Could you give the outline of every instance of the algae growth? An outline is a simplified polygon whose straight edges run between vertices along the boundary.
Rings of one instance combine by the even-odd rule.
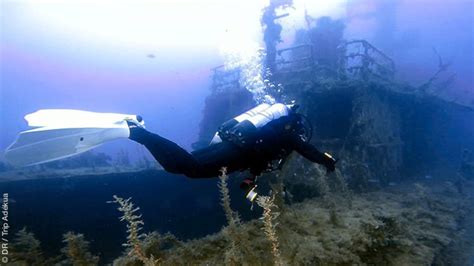
[[[277,5],[266,8],[262,23],[265,29],[266,54],[263,62],[272,71],[263,73],[268,94],[279,102],[295,100],[314,128],[312,143],[324,151],[329,151],[339,159],[336,173],[329,175],[322,169],[294,155],[289,157],[283,170],[266,174],[258,179],[273,189],[264,191],[254,207],[262,219],[244,221],[232,207],[227,181],[235,177],[222,173],[218,188],[227,223],[218,233],[194,240],[180,240],[171,234],[155,232],[142,233],[145,221],[131,199],[115,198],[128,237],[124,241],[125,251],[121,257],[106,260],[114,265],[383,265],[466,265],[473,250],[471,239],[474,229],[472,222],[474,159],[470,150],[474,145],[474,139],[468,122],[474,117],[472,103],[448,98],[438,91],[451,84],[452,77],[444,78],[442,74],[450,69],[445,63],[425,82],[419,85],[411,85],[397,79],[395,63],[390,57],[365,40],[343,40],[344,23],[338,20],[307,17],[308,28],[298,30],[293,47],[276,50],[281,31],[277,21],[285,14],[276,14]],[[221,123],[256,104],[253,95],[241,84],[241,68],[216,67],[212,77],[211,95],[206,99],[197,147],[206,146]],[[48,259],[43,256],[40,242],[25,229],[18,232],[13,248],[13,263],[19,265],[94,265],[99,263],[98,257],[88,250],[88,243],[81,234],[68,233],[64,235],[65,247],[57,257]],[[103,155],[96,155],[94,166],[109,162]],[[122,163],[126,163],[126,155],[122,153]],[[149,168],[150,163],[144,160],[144,167]],[[287,7],[287,0],[278,4]]]
[[[324,199],[316,198],[281,207],[273,225],[277,239],[270,239],[267,229],[261,230],[267,222],[264,212],[263,220],[257,220],[227,225],[219,233],[199,239],[183,242],[168,234],[163,235],[156,232],[140,234],[141,221],[136,209],[129,200],[116,199],[124,215],[122,219],[127,221],[129,238],[124,256],[115,260],[113,265],[187,265],[191,262],[196,265],[272,265],[276,264],[291,265],[435,265],[443,265],[443,261],[453,259],[448,251],[450,246],[463,237],[466,231],[459,230],[464,224],[472,203],[472,195],[462,194],[453,183],[432,181],[421,183],[408,183],[378,191],[354,194],[349,198],[341,191],[331,191]],[[61,263],[79,265],[95,265],[98,259],[87,251],[87,243],[82,236],[69,233],[65,235],[66,247],[62,256],[55,260]],[[23,230],[18,234],[15,246],[15,257],[16,265],[49,265],[41,256],[32,257],[33,254],[41,254],[39,243],[32,235]],[[279,258],[275,258],[275,245],[274,241],[278,241]],[[469,182],[465,186],[472,190],[473,183]]]

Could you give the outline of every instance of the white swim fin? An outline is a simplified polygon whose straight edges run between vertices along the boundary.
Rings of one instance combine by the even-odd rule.
[[[137,120],[137,116],[132,115],[109,113],[98,113],[76,110],[40,110],[40,111],[24,116],[29,125],[37,128],[26,131],[20,133],[16,141],[6,149],[5,158],[8,162],[15,166],[27,166],[39,164],[66,158],[89,150],[109,141],[121,138],[128,138],[130,133],[126,120]],[[142,120],[140,124],[145,125]]]

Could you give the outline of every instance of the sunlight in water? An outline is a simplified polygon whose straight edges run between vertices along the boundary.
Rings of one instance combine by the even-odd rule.
[[[74,36],[76,40],[84,42],[109,43],[119,44],[134,48],[138,47],[153,48],[164,46],[208,46],[217,47],[223,39],[234,41],[237,47],[242,43],[234,36],[242,36],[245,40],[249,34],[255,37],[255,32],[260,28],[258,14],[267,1],[253,0],[245,0],[241,1],[229,0],[208,0],[200,1],[178,0],[134,1],[113,1],[109,0],[95,1],[85,0],[64,2],[60,1],[39,1],[27,0],[18,2],[19,10],[23,15],[22,21],[35,25],[35,32],[55,34],[56,39],[62,36]]]
[[[208,0],[200,1],[178,0],[136,1],[94,1],[84,0],[67,2],[53,1],[37,1],[27,0],[21,2],[17,9],[22,13],[20,23],[37,25],[32,32],[43,40],[53,39],[63,43],[62,47],[68,47],[71,42],[82,45],[87,49],[94,49],[98,54],[101,50],[108,54],[108,47],[112,46],[123,49],[123,53],[134,55],[133,51],[158,51],[162,47],[173,47],[178,51],[183,49],[197,53],[205,48],[219,51],[227,68],[232,68],[245,65],[242,83],[259,99],[263,94],[264,85],[261,76],[261,70],[260,55],[262,35],[260,20],[263,8],[268,5],[269,0]]]
[[[227,27],[226,33],[220,42],[219,49],[224,61],[224,65],[226,69],[231,69],[240,68],[241,72],[239,81],[242,87],[244,87],[253,94],[254,99],[259,103],[266,102],[273,103],[274,99],[266,94],[266,86],[263,75],[263,67],[262,62],[264,55],[264,47],[261,41],[263,37],[260,19],[263,9],[268,5],[268,1],[263,0],[255,1],[249,6],[248,11],[245,15],[244,23],[241,21],[233,21]]]
[[[252,93],[258,102],[271,102],[275,101],[264,92],[267,86],[276,86],[267,82],[263,76],[262,62],[263,54],[261,15],[264,8],[269,5],[269,0],[209,0],[199,1],[177,0],[135,1],[120,1],[104,0],[100,1],[84,0],[65,2],[49,0],[41,1],[26,0],[21,2],[22,22],[37,25],[34,30],[35,34],[43,34],[47,40],[51,36],[66,43],[73,41],[101,50],[111,45],[122,47],[128,50],[147,49],[153,50],[162,47],[184,47],[198,51],[204,47],[218,49],[223,58],[225,67],[229,69],[240,67],[242,71],[240,83]],[[282,23],[300,23],[304,17],[304,10],[312,13],[319,10],[328,10],[337,6],[326,1],[294,0],[294,7],[287,10],[293,18],[280,21]]]
[[[262,62],[264,55],[264,48],[261,40],[263,39],[262,26],[260,20],[263,10],[269,4],[269,0],[255,0],[248,2],[243,1],[242,8],[245,8],[245,14],[240,19],[234,20],[228,20],[225,26],[225,34],[221,35],[218,47],[224,61],[224,65],[226,69],[232,69],[241,68],[239,84],[253,94],[253,98],[259,103],[266,102],[274,104],[275,100],[267,94],[266,89],[267,85],[263,76],[263,67]]]
[[[266,92],[268,87],[282,86],[279,84],[274,84],[265,79],[264,75],[265,69],[263,69],[264,47],[261,41],[263,38],[261,20],[262,11],[269,3],[269,1],[263,0],[258,0],[251,3],[248,7],[244,20],[229,21],[230,25],[226,26],[226,33],[220,43],[219,49],[224,58],[224,64],[227,69],[241,68],[241,74],[240,84],[252,93],[255,100],[259,103],[266,102],[272,104],[276,100]],[[325,12],[343,10],[341,7],[347,0],[332,1],[318,0],[294,0],[293,7],[277,13],[289,13],[291,19],[284,18],[278,22],[286,25],[290,24],[304,26],[304,14],[315,15]]]

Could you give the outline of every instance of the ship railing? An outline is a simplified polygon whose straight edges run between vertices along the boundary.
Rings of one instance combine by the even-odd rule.
[[[312,69],[315,64],[313,53],[313,46],[310,44],[304,44],[277,50],[276,66],[276,73],[280,72],[285,72],[300,71],[304,69]]]
[[[240,68],[226,69],[224,65],[221,65],[211,69],[213,71],[212,78],[212,85],[211,87],[214,92],[221,91],[225,91],[231,89],[235,89],[240,87],[240,80],[241,72]]]
[[[365,40],[354,40],[345,42],[339,47],[342,55],[340,64],[340,73],[346,77],[360,77],[365,80],[372,76],[384,79],[393,79],[395,72],[395,63],[391,58]]]

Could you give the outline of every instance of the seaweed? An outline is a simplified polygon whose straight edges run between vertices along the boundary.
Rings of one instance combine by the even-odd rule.
[[[46,258],[43,254],[41,247],[40,241],[36,239],[33,233],[27,231],[25,227],[16,233],[15,238],[12,244],[12,265],[37,265],[41,266],[56,265],[70,265],[81,266],[98,265],[99,257],[89,252],[89,242],[85,240],[84,235],[80,234],[76,234],[72,232],[68,232],[63,235],[63,241],[66,245],[61,250],[61,255]]]
[[[113,202],[119,204],[119,210],[123,213],[121,219],[127,222],[128,234],[125,253],[114,261],[114,265],[186,265],[190,263],[198,265],[234,264],[241,265],[279,265],[283,264],[296,265],[362,265],[366,264],[379,265],[431,265],[436,261],[441,262],[440,254],[450,254],[458,241],[465,239],[466,235],[461,229],[472,214],[471,210],[467,208],[472,200],[464,194],[458,193],[452,186],[442,182],[433,184],[429,188],[422,184],[408,184],[394,188],[364,193],[353,193],[350,205],[344,203],[346,196],[342,193],[331,192],[324,198],[313,198],[284,207],[284,212],[275,204],[276,192],[271,196],[260,196],[257,202],[263,209],[262,218],[258,220],[231,222],[218,233],[198,239],[182,242],[169,233],[164,235],[154,232],[146,234],[140,233],[143,223],[137,207],[130,201],[115,196]],[[61,256],[45,259],[41,250],[39,241],[24,229],[19,232],[13,246],[13,257],[18,265],[96,265],[99,258],[88,251],[89,244],[81,234],[68,233],[64,235],[64,246]],[[236,214],[230,207],[229,195],[225,193],[220,195],[227,200],[230,213],[229,219],[236,219]],[[238,225],[233,228],[232,234],[229,229],[231,223]],[[466,186],[472,186],[472,182],[467,181]]]
[[[45,265],[45,259],[44,259],[40,241],[35,237],[33,233],[27,231],[26,226],[16,233],[12,245],[12,261],[20,265]]]
[[[283,263],[280,251],[280,246],[276,232],[276,228],[278,224],[276,221],[280,213],[276,211],[277,207],[274,202],[275,200],[275,193],[272,197],[266,196],[259,196],[256,201],[259,206],[263,208],[263,213],[260,219],[263,221],[264,227],[262,228],[266,236],[271,244],[271,249],[273,257],[273,261],[275,265],[283,265]]]
[[[456,178],[443,182],[433,183],[413,182],[417,173],[426,176],[436,159],[433,152],[440,141],[444,141],[448,131],[443,131],[447,110],[452,113],[473,108],[456,102],[450,102],[440,96],[439,91],[451,85],[454,75],[439,83],[441,76],[450,66],[439,57],[438,70],[422,85],[415,87],[394,79],[395,62],[383,52],[365,40],[344,41],[344,22],[324,17],[315,19],[307,16],[308,29],[298,31],[295,46],[277,50],[281,28],[276,22],[275,7],[289,5],[291,1],[274,1],[263,11],[262,24],[265,28],[266,60],[262,71],[260,58],[255,57],[253,69],[226,69],[223,65],[213,69],[211,92],[206,101],[200,126],[199,140],[193,147],[206,146],[220,123],[249,108],[255,103],[252,93],[243,88],[256,80],[259,87],[265,87],[270,96],[282,102],[294,100],[301,104],[301,111],[316,128],[313,144],[325,151],[329,151],[340,159],[335,174],[328,175],[323,167],[306,162],[299,156],[291,156],[281,173],[264,176],[277,181],[271,184],[274,192],[271,196],[260,196],[256,202],[264,209],[260,220],[243,221],[231,207],[226,168],[222,169],[218,185],[221,203],[228,224],[218,233],[198,239],[181,242],[171,234],[162,235],[157,232],[142,234],[143,221],[131,199],[113,198],[122,213],[120,220],[127,223],[126,253],[114,261],[114,265],[185,265],[189,264],[204,265],[228,264],[235,265],[365,265],[428,265],[445,262],[440,257],[458,247],[453,243],[467,237],[461,232],[472,214],[467,199],[471,192],[466,187],[472,186],[474,164],[471,152],[465,151],[457,168],[457,173],[447,172]],[[28,264],[45,264],[39,244],[32,234],[22,230],[13,249],[16,261]],[[65,235],[66,246],[63,250],[64,263],[97,263],[97,257],[87,251],[88,244],[82,235],[69,233]],[[117,168],[130,165],[128,154],[121,150],[115,163]],[[293,195],[289,205],[282,200],[284,190]],[[84,160],[79,164],[95,166],[101,163]],[[241,77],[254,76],[255,80],[244,83]],[[149,164],[145,156],[139,164],[147,168]],[[107,157],[99,156],[96,160],[108,163]]]
[[[131,202],[131,198],[125,199],[119,197],[115,195],[113,195],[114,201],[108,203],[115,203],[119,205],[118,210],[124,214],[120,217],[120,221],[125,221],[127,224],[127,242],[122,245],[130,249],[128,255],[135,257],[145,265],[148,266],[153,265],[157,265],[159,261],[159,258],[155,258],[153,254],[147,256],[144,251],[143,246],[143,240],[146,236],[145,234],[141,234],[140,232],[144,223],[141,219],[141,215],[136,212],[140,209]]]
[[[63,235],[63,241],[66,245],[61,251],[66,258],[59,263],[59,265],[64,265],[87,266],[98,265],[99,257],[91,254],[88,249],[89,249],[89,242],[84,239],[84,235],[80,234],[76,234],[72,232],[68,232]]]
[[[218,186],[221,196],[221,204],[224,210],[228,224],[227,228],[224,229],[227,234],[230,241],[230,248],[226,251],[225,256],[225,260],[227,265],[238,265],[242,259],[242,255],[238,248],[239,240],[238,231],[238,227],[241,223],[238,213],[232,210],[230,204],[230,199],[229,190],[227,186],[227,181],[228,177],[227,174],[227,170],[225,167],[221,169],[221,174],[219,177],[220,183],[219,181]]]

